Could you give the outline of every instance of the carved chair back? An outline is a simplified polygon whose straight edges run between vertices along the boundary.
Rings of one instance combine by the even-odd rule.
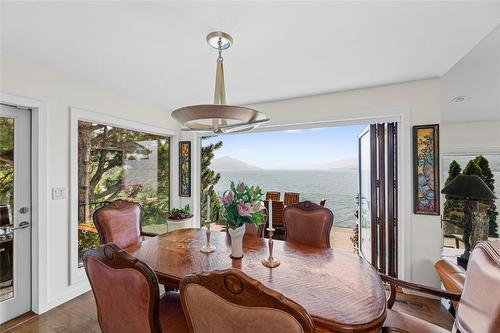
[[[297,204],[286,207],[284,211],[284,221],[286,230],[287,240],[288,241],[319,247],[330,248],[330,232],[332,228],[334,216],[331,210],[316,204],[309,201],[305,201]]]
[[[250,333],[258,332],[267,333],[297,333],[301,332],[310,333],[314,332],[314,325],[310,316],[302,306],[288,299],[281,294],[264,286],[237,269],[231,269],[222,271],[202,272],[186,276],[181,282],[180,287],[181,301],[190,331],[195,333],[212,332],[227,332]]]
[[[455,328],[464,333],[473,332],[497,332],[500,325],[500,240],[495,241],[485,241],[477,243],[471,254],[468,264],[464,288],[460,301],[456,315],[455,324]]]
[[[146,264],[131,256],[113,243],[108,243],[97,248],[86,251],[83,258],[85,270],[90,281],[97,306],[98,321],[103,333],[136,332],[152,332],[157,333],[161,332],[159,317],[159,295],[158,280],[153,270]]]
[[[101,244],[105,244],[111,242],[124,249],[130,248],[138,245],[142,240],[141,220],[142,212],[141,206],[137,203],[125,200],[117,200],[96,210],[93,215],[93,220],[100,237]]]
[[[284,205],[287,206],[299,203],[299,193],[293,192],[285,192],[284,195]]]
[[[280,201],[281,199],[281,194],[282,193],[273,191],[269,191],[267,192],[266,193],[266,202],[267,200]]]

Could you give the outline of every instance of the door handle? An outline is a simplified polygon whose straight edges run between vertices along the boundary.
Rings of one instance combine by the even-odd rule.
[[[18,227],[15,227],[10,230],[16,230],[28,228],[30,225],[30,223],[26,221],[24,221],[20,223]]]

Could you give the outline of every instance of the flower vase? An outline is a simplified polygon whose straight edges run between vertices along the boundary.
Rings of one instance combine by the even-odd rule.
[[[233,259],[241,259],[243,256],[243,244],[242,244],[244,233],[245,235],[245,224],[235,229],[229,228],[228,227],[228,232],[231,237],[231,253],[230,257]]]

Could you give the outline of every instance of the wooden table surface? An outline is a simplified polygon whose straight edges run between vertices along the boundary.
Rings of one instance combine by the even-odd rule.
[[[374,268],[362,258],[344,250],[316,248],[284,241],[274,241],[274,256],[281,261],[281,265],[273,269],[263,266],[260,261],[268,255],[268,239],[245,237],[243,241],[244,257],[239,260],[234,260],[229,257],[231,251],[229,237],[223,232],[212,232],[212,242],[217,248],[215,252],[208,254],[201,253],[200,248],[206,241],[205,230],[197,229],[180,229],[145,241],[137,248],[131,251],[132,255],[145,262],[155,270],[160,282],[176,286],[185,275],[195,272],[235,268],[240,269],[248,275],[302,305],[310,314],[318,327],[337,332],[378,332],[386,316],[386,304],[384,286]]]

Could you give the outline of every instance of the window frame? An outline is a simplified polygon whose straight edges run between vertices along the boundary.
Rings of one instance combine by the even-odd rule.
[[[178,187],[178,177],[176,177],[178,168],[178,150],[179,134],[177,131],[117,117],[90,111],[74,107],[70,107],[70,196],[69,194],[70,205],[69,234],[70,244],[69,248],[70,252],[70,286],[86,280],[86,275],[83,267],[78,267],[78,229],[75,227],[78,223],[78,121],[83,121],[95,123],[158,135],[166,136],[170,138],[170,160],[169,201],[170,207],[175,206],[179,201],[179,197],[176,190]]]
[[[444,188],[448,175],[449,163],[443,163],[445,159],[453,159],[465,157],[472,159],[479,155],[495,155],[500,156],[500,147],[487,147],[481,148],[473,147],[455,147],[446,150],[440,156],[440,174],[441,172],[440,184],[441,188]],[[442,252],[443,256],[456,255],[463,253],[463,249],[449,248],[445,247],[444,241],[445,237],[443,225],[444,209],[444,204],[446,199],[444,194],[440,194],[441,198],[440,217],[441,218],[442,232],[441,238],[442,244]],[[494,192],[500,193],[500,188]],[[462,171],[465,165],[461,165]]]

